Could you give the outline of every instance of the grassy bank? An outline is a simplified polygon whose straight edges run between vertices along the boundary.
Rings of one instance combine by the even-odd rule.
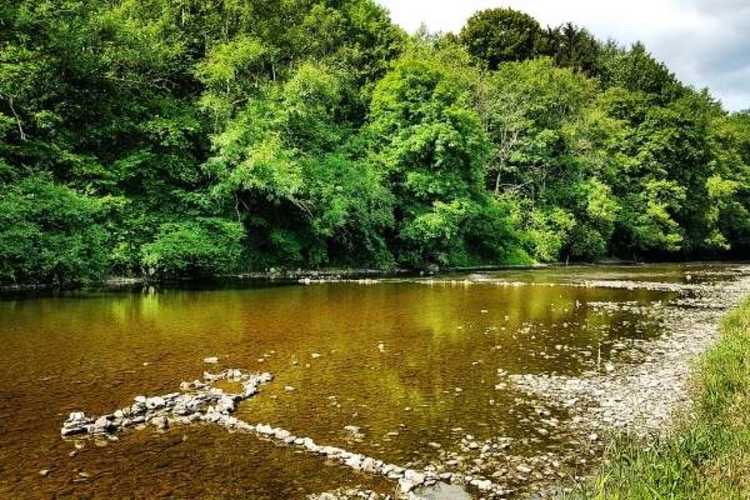
[[[623,438],[613,444],[608,452],[607,462],[597,476],[573,496],[583,498],[616,499],[671,499],[710,498],[721,499],[750,498],[750,297],[724,318],[721,327],[721,340],[702,359],[695,372],[694,403],[693,411],[682,420],[670,435],[645,441],[633,438]]]

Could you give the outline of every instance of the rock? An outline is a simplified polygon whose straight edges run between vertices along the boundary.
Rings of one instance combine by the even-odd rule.
[[[165,402],[164,398],[157,396],[146,399],[145,403],[147,408],[153,410],[153,409],[157,409],[162,407],[165,406]]]
[[[107,415],[98,418],[94,423],[93,432],[98,433],[102,433],[107,432],[115,428],[110,419],[111,418]]]
[[[149,422],[156,427],[161,430],[166,430],[169,426],[167,417],[163,416],[158,416],[151,419]]]
[[[42,476],[42,477],[46,477],[49,473],[50,472],[49,469],[43,469],[39,471],[38,474]]]
[[[359,470],[362,462],[363,458],[361,455],[357,454],[353,454],[350,456],[344,461],[345,465],[346,465],[356,470]]]
[[[388,479],[394,480],[398,480],[402,478],[403,476],[403,472],[401,471],[393,470],[385,474]]]
[[[218,357],[214,357],[208,357],[203,359],[203,362],[207,364],[217,364],[219,360],[218,361]]]
[[[80,434],[87,432],[86,427],[82,426],[64,426],[61,430],[61,435],[64,437]]]
[[[360,465],[361,470],[367,473],[375,473],[379,470],[379,466],[378,461],[369,457],[365,457]]]
[[[485,480],[473,479],[470,484],[475,487],[481,491],[488,491],[492,489],[493,488],[493,484],[490,480]]]
[[[71,412],[69,416],[68,421],[71,422],[80,422],[86,420],[87,420],[84,413],[82,412]]]
[[[399,488],[402,493],[410,493],[416,486],[417,488],[417,484],[410,480],[409,480],[404,477],[403,477],[398,480]]]
[[[411,469],[407,469],[404,473],[404,478],[409,481],[413,482],[416,485],[422,484],[425,480],[425,476],[424,474]]]
[[[422,500],[470,500],[472,497],[461,487],[457,485],[452,485],[439,482],[433,486],[418,488],[412,492],[412,498],[416,498]]]
[[[215,411],[222,413],[229,413],[235,411],[235,403],[234,399],[226,395],[222,395],[217,402],[215,407]]]

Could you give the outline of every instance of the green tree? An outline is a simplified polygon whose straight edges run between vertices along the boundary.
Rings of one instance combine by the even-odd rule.
[[[203,218],[192,221],[162,224],[155,240],[142,247],[142,264],[147,275],[161,277],[182,277],[209,276],[236,271],[239,267],[243,248],[241,242],[245,235],[242,226],[235,222],[218,219]]]
[[[469,220],[485,210],[489,202],[483,189],[488,143],[478,113],[473,109],[479,74],[470,67],[468,55],[456,46],[436,50],[421,46],[399,58],[392,71],[383,78],[376,87],[372,103],[370,132],[376,139],[376,158],[383,166],[396,197],[398,260],[407,265],[421,265],[425,263],[454,264],[471,260],[471,249],[465,245],[471,237],[467,232],[472,226]],[[505,248],[497,248],[495,258],[503,252]]]
[[[106,207],[102,201],[81,195],[63,186],[53,183],[47,176],[31,176],[5,188],[0,196],[0,282],[25,283],[48,283],[67,285],[82,281],[102,279],[108,270],[107,234],[101,222]]]
[[[583,72],[589,76],[596,76],[601,72],[600,65],[600,54],[601,50],[599,41],[587,30],[570,23],[566,23],[556,28],[548,28],[543,34],[540,44],[539,53],[552,57],[556,65]]]
[[[543,58],[536,60],[506,64],[487,78],[482,87],[480,109],[486,129],[492,143],[488,184],[498,194],[502,189],[526,193],[534,199],[543,197],[550,179],[558,174],[563,166],[559,160],[564,154],[563,126],[576,118],[594,93],[594,84],[590,80],[567,69],[555,68],[550,59]]]
[[[480,11],[471,16],[460,32],[459,38],[470,54],[485,64],[492,70],[497,69],[502,63],[512,61],[521,61],[533,58],[539,54],[539,45],[542,40],[542,31],[538,22],[532,17],[522,12],[507,8],[497,8]]]
[[[611,43],[603,48],[599,61],[600,71],[600,78],[605,87],[620,87],[631,91],[647,93],[651,96],[660,104],[665,104],[683,95],[684,88],[669,69],[661,62],[657,61],[648,51],[642,43],[636,42],[627,51]]]

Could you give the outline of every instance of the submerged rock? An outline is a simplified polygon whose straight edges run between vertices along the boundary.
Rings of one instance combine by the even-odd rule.
[[[229,369],[216,374],[204,373],[204,382],[197,380],[193,382],[182,382],[179,387],[186,392],[181,393],[177,392],[154,397],[136,396],[132,405],[94,419],[88,417],[82,412],[72,412],[60,430],[63,437],[85,434],[92,435],[113,434],[126,428],[149,423],[162,430],[168,429],[170,420],[179,423],[188,423],[198,421],[215,422],[233,424],[227,418],[236,408],[236,403],[256,394],[259,386],[272,380],[271,373],[249,373],[236,369]],[[217,380],[228,380],[242,383],[242,394],[227,394],[222,390],[209,385]]]
[[[461,485],[449,484],[443,482],[439,482],[433,485],[420,487],[412,491],[409,496],[411,499],[418,500],[470,500],[473,498]]]

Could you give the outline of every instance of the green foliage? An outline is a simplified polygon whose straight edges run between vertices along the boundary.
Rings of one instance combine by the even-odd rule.
[[[596,178],[592,178],[576,185],[573,193],[575,201],[573,210],[576,215],[576,223],[568,237],[567,257],[575,259],[592,260],[605,256],[608,252],[608,243],[613,233],[621,208],[609,185]]]
[[[358,266],[367,265],[386,268],[393,266],[393,258],[385,236],[394,223],[393,210],[393,196],[384,179],[384,175],[369,162],[353,158],[345,150],[328,155],[320,160],[306,162],[304,168],[305,184],[312,207],[313,216],[311,222],[314,244],[311,259],[317,266],[334,262]]]
[[[496,8],[481,11],[474,14],[467,22],[461,31],[459,38],[470,54],[487,64],[490,69],[497,69],[502,63],[510,61],[521,61],[532,58],[539,54],[538,50],[542,37],[542,32],[539,23],[532,17],[524,13],[508,8]]]
[[[568,212],[563,209],[555,207],[550,209],[533,209],[528,219],[526,227],[527,240],[526,244],[530,253],[540,262],[553,262],[558,260],[567,241],[576,224],[574,217]]]
[[[602,50],[599,43],[590,32],[584,28],[580,28],[571,23],[567,23],[554,29],[549,29],[543,34],[540,53],[553,57],[558,66],[581,71],[590,76],[595,76],[601,73],[600,63]]]
[[[653,96],[655,100],[661,104],[666,104],[682,95],[686,91],[664,64],[654,59],[643,44],[638,41],[628,51],[612,45],[607,45],[602,52],[599,64],[601,68],[600,75],[605,87],[618,87],[635,92],[642,92]]]
[[[561,157],[565,152],[563,133],[565,125],[576,119],[593,94],[594,86],[590,80],[567,69],[555,68],[550,59],[542,58],[537,60],[505,64],[484,82],[481,105],[484,123],[493,145],[489,169],[491,177],[488,181],[497,195],[504,186],[507,190],[527,192],[532,199],[544,198],[548,178],[560,176]]]
[[[3,208],[1,281],[83,281],[113,274],[171,277],[283,266],[461,266],[542,261],[592,260],[608,255],[636,258],[713,257],[750,251],[750,113],[726,114],[710,95],[684,86],[639,43],[627,49],[596,40],[589,32],[570,23],[543,30],[531,16],[507,8],[475,13],[458,36],[422,33],[409,37],[391,22],[386,11],[371,0],[238,1],[234,0],[21,0],[0,6],[0,181]]]
[[[66,285],[82,281],[101,279],[107,271],[107,234],[101,224],[102,202],[79,194],[44,177],[29,177],[6,189],[0,196],[0,282],[25,283],[51,283]]]
[[[242,227],[239,223],[218,219],[203,218],[192,221],[162,224],[159,229],[156,240],[142,247],[142,264],[147,275],[162,277],[207,276],[230,272],[238,269],[242,252],[242,240],[245,234]]]
[[[710,145],[713,162],[713,175],[706,180],[707,199],[706,223],[710,228],[707,245],[717,248],[733,247],[738,253],[750,248],[750,173],[750,114],[738,114],[720,118],[710,130]]]
[[[483,189],[488,142],[479,115],[473,108],[479,75],[469,66],[469,56],[458,47],[441,48],[417,47],[397,60],[393,70],[380,81],[375,89],[371,110],[371,132],[376,138],[376,158],[383,166],[396,196],[397,212],[397,256],[400,262],[413,267],[435,262],[444,265],[462,265],[476,259],[476,248],[470,248],[468,242],[487,235],[472,234],[471,229],[481,226],[474,221],[485,214],[490,203]],[[498,259],[503,251],[502,246],[497,246],[491,251]],[[500,218],[496,222],[501,225],[505,218]],[[503,234],[510,235],[513,231],[505,230]]]

